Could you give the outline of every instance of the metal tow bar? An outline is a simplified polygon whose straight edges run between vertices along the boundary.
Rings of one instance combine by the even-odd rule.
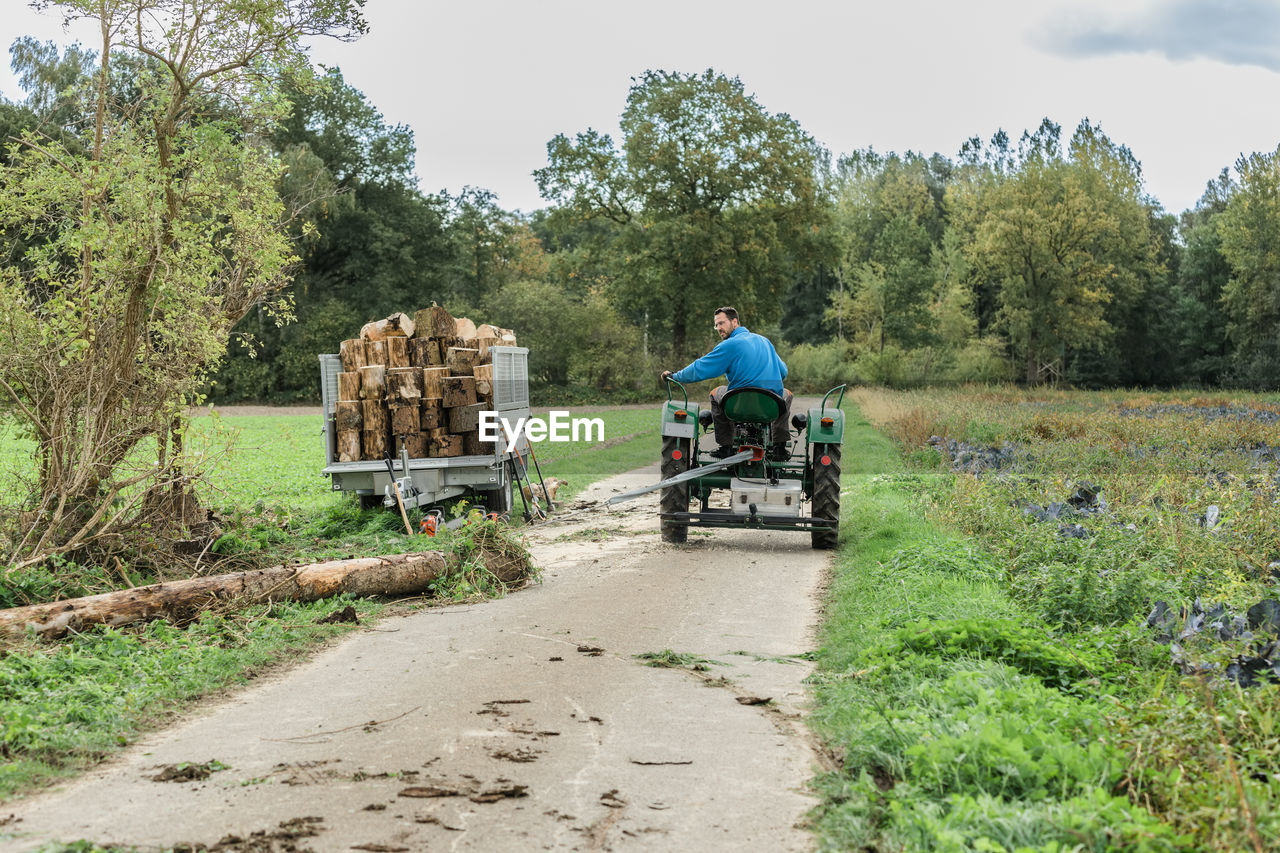
[[[699,478],[706,475],[755,458],[755,451],[748,449],[721,460],[693,468],[655,484],[626,492],[612,497],[606,501],[607,506],[635,498],[644,494],[690,480]]]

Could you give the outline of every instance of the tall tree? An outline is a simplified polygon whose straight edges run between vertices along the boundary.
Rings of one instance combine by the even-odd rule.
[[[18,566],[90,547],[122,549],[143,520],[171,525],[174,508],[189,506],[191,469],[183,441],[185,409],[225,350],[230,328],[252,307],[281,293],[293,260],[276,183],[278,163],[259,139],[280,113],[273,80],[306,64],[303,39],[318,34],[354,35],[363,29],[358,0],[67,0],[52,4],[69,16],[96,19],[101,37],[98,71],[85,91],[87,124],[79,147],[28,133],[14,161],[0,170],[0,226],[41,232],[46,240],[0,262],[0,403],[37,442],[38,483],[20,512],[4,513]],[[111,82],[117,60],[137,62],[131,102],[123,103]],[[142,441],[155,436],[158,453],[150,463],[138,457]]]
[[[1114,302],[1126,307],[1142,296],[1144,285],[1162,274],[1148,206],[1142,194],[1140,165],[1126,147],[1115,144],[1086,119],[1077,128],[1065,153],[1062,149],[1060,127],[1046,119],[1034,134],[1024,134],[1014,155],[1007,145],[994,145],[978,158],[979,149],[968,149],[970,183],[955,198],[972,228],[971,259],[978,273],[995,283],[998,306],[996,320],[1023,365],[1026,382],[1035,384],[1060,374],[1068,356],[1076,350],[1096,350],[1116,332],[1106,307]]]
[[[1236,188],[1229,170],[1224,168],[1215,180],[1208,182],[1205,192],[1195,207],[1182,213],[1179,229],[1182,245],[1172,292],[1173,308],[1166,321],[1160,324],[1175,349],[1171,364],[1174,382],[1220,385],[1228,380],[1232,367],[1232,348],[1227,332],[1227,318],[1222,301],[1223,291],[1231,275],[1231,269],[1223,255],[1219,220]]]
[[[704,328],[714,308],[728,303],[740,308],[748,325],[768,323],[779,317],[781,296],[798,274],[816,267],[824,248],[817,236],[828,216],[819,191],[818,171],[822,155],[816,143],[786,114],[770,114],[745,89],[741,81],[709,70],[699,75],[649,71],[632,85],[621,120],[622,143],[619,151],[610,137],[589,129],[572,139],[560,134],[548,143],[549,165],[535,173],[543,198],[566,208],[578,219],[603,219],[616,226],[606,232],[612,260],[611,292],[623,309],[667,320],[675,355],[683,358],[704,345],[690,343],[690,322]]]
[[[1240,377],[1255,387],[1274,389],[1280,386],[1280,148],[1273,152],[1252,154],[1237,161],[1238,186],[1218,221],[1222,252],[1231,268],[1231,277],[1223,289],[1222,298],[1230,324],[1228,331],[1236,347],[1236,364]]]
[[[422,306],[423,293],[442,300],[449,284],[446,267],[452,254],[445,228],[449,200],[420,194],[413,174],[415,150],[412,132],[404,126],[389,124],[365,96],[346,82],[339,68],[330,68],[316,81],[307,76],[286,82],[280,93],[290,104],[289,112],[270,137],[284,167],[279,184],[283,198],[302,213],[292,229],[300,261],[291,291],[296,303],[296,322],[279,327],[267,312],[255,310],[236,326],[236,336],[246,345],[235,348],[215,379],[218,399],[315,399],[317,384],[315,353],[332,351],[367,320]]]

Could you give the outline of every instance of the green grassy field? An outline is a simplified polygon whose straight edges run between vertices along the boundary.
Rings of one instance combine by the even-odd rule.
[[[1261,397],[1198,398],[1194,395],[1090,394],[983,389],[960,392],[859,393],[856,400],[883,435],[862,424],[846,438],[846,472],[842,535],[816,683],[815,726],[844,766],[817,783],[825,802],[815,816],[824,848],[835,850],[1267,850],[1279,847],[1280,688],[1262,674],[1247,688],[1229,667],[1268,654],[1275,634],[1264,626],[1223,641],[1215,627],[1195,632],[1198,611],[1228,632],[1246,622],[1250,606],[1276,597],[1278,463],[1268,450],[1280,443],[1273,402]],[[1185,613],[1170,625],[1148,627],[1147,618],[1158,599]],[[944,455],[926,445],[932,435],[963,443]],[[1176,645],[1158,637],[1162,629],[1179,636]]]
[[[341,599],[302,605],[255,606],[207,615],[182,629],[163,622],[120,630],[95,630],[54,643],[21,643],[0,653],[0,801],[17,796],[91,765],[178,711],[215,691],[242,683],[255,672],[280,660],[289,660],[353,626],[321,624],[317,620],[351,603],[363,619],[376,617],[384,606],[372,601]],[[361,510],[353,497],[333,492],[320,472],[324,462],[319,416],[282,415],[196,418],[193,439],[201,445],[210,471],[205,502],[219,513],[225,530],[208,557],[220,561],[213,570],[230,571],[267,563],[453,547],[451,537],[406,537],[398,515],[381,509]],[[544,475],[569,480],[563,498],[603,477],[652,462],[658,457],[656,408],[591,411],[605,422],[605,443],[544,444],[538,452]],[[10,606],[102,591],[124,584],[120,567],[60,563],[4,576],[0,604]],[[462,575],[441,581],[433,591],[437,599],[454,600],[501,592]],[[0,462],[18,479],[30,458],[30,447],[0,433]],[[123,571],[134,584],[155,580],[140,568],[124,566]]]

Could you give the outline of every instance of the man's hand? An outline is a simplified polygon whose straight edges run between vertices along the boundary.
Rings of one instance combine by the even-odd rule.
[[[673,375],[673,372],[669,370],[664,370],[660,376],[660,381],[664,382]]]

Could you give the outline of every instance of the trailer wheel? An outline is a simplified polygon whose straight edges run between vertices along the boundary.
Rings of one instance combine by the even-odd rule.
[[[814,444],[812,460],[813,480],[812,517],[832,523],[832,529],[811,530],[811,543],[813,548],[827,550],[835,548],[837,543],[840,511],[841,444]]]
[[[689,439],[664,435],[662,449],[661,476],[664,480],[686,471],[690,466],[690,455],[691,443]],[[682,483],[661,490],[660,501],[660,512],[665,513],[687,512],[689,505],[688,483]],[[664,541],[676,544],[684,544],[687,540],[687,524],[673,522],[663,519],[660,524],[661,536]]]
[[[511,479],[507,477],[503,486],[499,488],[480,493],[480,498],[486,501],[486,508],[491,512],[495,512],[500,515],[511,511],[514,503],[513,485]]]

